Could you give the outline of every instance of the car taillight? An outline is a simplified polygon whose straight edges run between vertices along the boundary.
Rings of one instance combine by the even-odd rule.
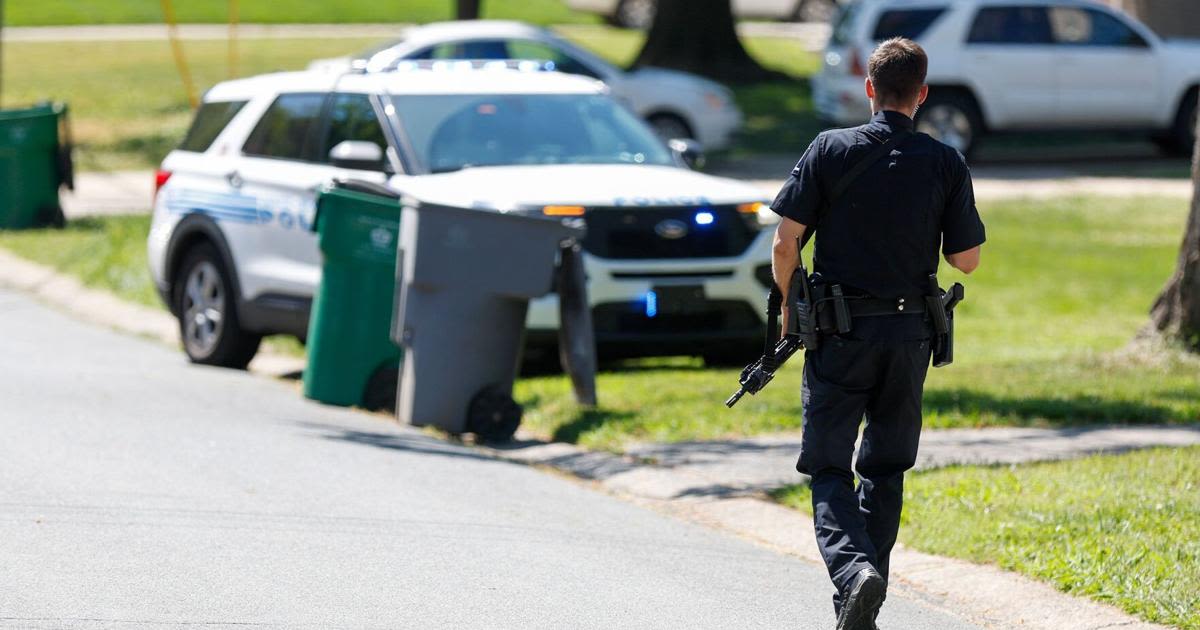
[[[154,193],[155,199],[160,190],[170,178],[172,174],[172,172],[160,169],[155,172],[155,184]]]
[[[855,48],[851,48],[847,53],[850,59],[850,64],[848,70],[851,75],[861,77],[866,77],[866,71],[861,61],[861,57],[858,50]]]

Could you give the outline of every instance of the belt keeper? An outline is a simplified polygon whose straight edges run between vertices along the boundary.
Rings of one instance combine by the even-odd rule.
[[[897,307],[897,311],[901,312],[905,310],[905,298],[899,298],[898,300]]]

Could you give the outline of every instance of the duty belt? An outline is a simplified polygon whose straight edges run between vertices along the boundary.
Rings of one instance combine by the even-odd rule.
[[[822,331],[832,332],[837,330],[836,302],[843,299],[849,316],[853,318],[873,316],[898,315],[924,315],[927,311],[925,296],[912,296],[888,299],[860,296],[851,296],[837,297],[827,296],[818,301],[817,313],[818,325]]]

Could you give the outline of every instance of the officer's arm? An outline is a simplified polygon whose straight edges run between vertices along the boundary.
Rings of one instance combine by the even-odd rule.
[[[800,256],[797,245],[797,239],[802,238],[806,230],[806,226],[792,219],[782,217],[778,225],[773,245],[772,262],[772,268],[775,285],[779,288],[783,295],[785,304],[792,276],[799,264]],[[782,317],[783,329],[786,330],[788,322],[787,317],[787,309],[783,309]]]
[[[947,254],[945,257],[948,263],[952,266],[965,274],[970,274],[979,266],[981,253],[981,246],[977,246],[970,249],[960,252],[952,254]]]

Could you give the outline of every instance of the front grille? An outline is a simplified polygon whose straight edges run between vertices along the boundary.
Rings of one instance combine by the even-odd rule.
[[[587,234],[584,240],[584,248],[594,256],[612,259],[675,259],[731,257],[741,255],[752,243],[758,230],[738,213],[735,205],[718,206],[632,207],[589,208],[586,216]],[[702,215],[711,215],[711,222],[705,224],[696,217],[708,218]]]

